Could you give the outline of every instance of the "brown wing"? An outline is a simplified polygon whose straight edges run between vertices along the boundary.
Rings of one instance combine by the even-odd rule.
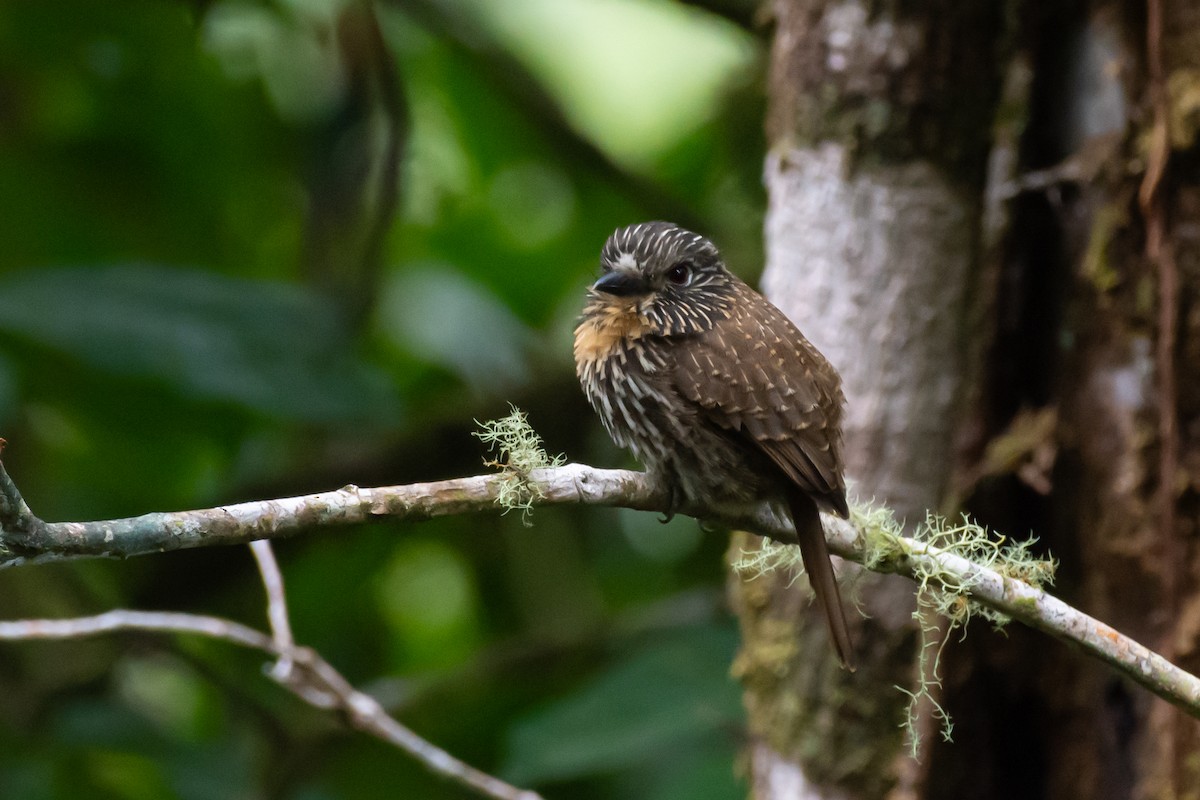
[[[846,517],[848,513],[840,461],[840,428],[843,400],[839,378],[832,367],[779,310],[742,283],[730,315],[711,330],[691,340],[676,362],[675,375],[681,394],[705,409],[710,419],[725,428],[741,431],[799,487],[823,508]]]

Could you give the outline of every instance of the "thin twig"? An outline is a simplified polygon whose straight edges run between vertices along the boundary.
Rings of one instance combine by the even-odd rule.
[[[293,647],[286,651],[280,649],[280,639],[228,619],[183,613],[113,610],[96,616],[54,620],[49,619],[0,622],[0,640],[76,639],[123,631],[203,635],[260,651],[275,657],[287,657],[294,666],[287,678],[279,682],[302,699],[319,708],[342,712],[354,728],[374,736],[404,751],[436,774],[473,789],[495,800],[543,800],[537,793],[517,788],[466,764],[413,732],[390,716],[374,698],[356,689],[331,665],[312,649]]]
[[[269,541],[261,540],[249,543],[264,585],[268,601],[268,618],[274,641],[281,650],[292,649],[296,644],[291,630],[282,575]]]
[[[0,463],[0,532],[26,532],[30,530],[36,518],[22,496],[15,484]],[[0,456],[8,442],[4,438],[0,438]]]
[[[0,621],[0,640],[59,639],[84,638],[121,631],[132,630],[159,633],[181,633],[201,635],[223,640],[242,646],[262,651],[272,655],[279,655],[274,642],[264,633],[237,622],[217,617],[171,612],[151,612],[128,610],[113,610],[95,616],[63,619]]]
[[[269,541],[260,540],[249,543],[260,573],[267,599],[267,616],[273,640],[281,653],[270,673],[271,677],[282,683],[286,683],[292,674],[293,664],[290,654],[295,648],[295,640],[291,629],[282,574]]]
[[[415,733],[389,715],[375,698],[355,689],[325,661],[317,658],[311,663],[306,663],[297,658],[297,664],[307,667],[314,679],[314,686],[322,688],[339,701],[337,708],[345,713],[353,726],[382,740],[406,752],[434,772],[497,800],[543,800],[536,792],[520,789],[470,766]]]
[[[290,624],[283,578],[270,541],[261,540],[250,543],[263,583],[267,599],[267,614],[272,633],[272,643],[280,655],[268,675],[312,705],[345,713],[354,727],[377,737],[406,752],[435,772],[499,800],[534,800],[538,797],[535,793],[515,788],[468,765],[424,739],[389,715],[375,698],[357,690],[326,661],[312,650],[297,650]],[[297,653],[302,653],[301,662],[297,662]]]

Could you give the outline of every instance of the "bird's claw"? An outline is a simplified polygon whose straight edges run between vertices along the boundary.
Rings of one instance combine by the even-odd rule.
[[[668,501],[666,511],[659,519],[660,524],[666,524],[672,521],[678,508],[677,497],[677,493],[674,487],[670,486],[667,490]]]

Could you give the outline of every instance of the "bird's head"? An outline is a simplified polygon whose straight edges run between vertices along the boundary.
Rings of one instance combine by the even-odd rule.
[[[672,335],[695,333],[708,330],[725,311],[736,280],[727,270],[715,245],[705,237],[666,222],[646,222],[619,229],[610,236],[601,252],[602,275],[591,288],[591,296],[594,303],[635,307],[637,311],[659,334]]]

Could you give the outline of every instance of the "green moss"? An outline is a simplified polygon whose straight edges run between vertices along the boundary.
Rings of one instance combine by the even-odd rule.
[[[1172,147],[1179,150],[1188,150],[1195,144],[1200,134],[1200,70],[1184,68],[1172,71],[1168,78],[1167,94],[1170,100],[1169,118],[1168,122],[1170,139]]]
[[[920,636],[918,648],[918,680],[915,690],[900,689],[909,699],[904,726],[914,758],[918,755],[921,744],[916,725],[918,709],[926,704],[939,721],[942,736],[949,741],[953,728],[952,720],[936,700],[934,690],[941,685],[940,657],[951,632],[965,627],[972,617],[979,616],[1000,627],[1008,622],[1009,617],[970,598],[975,579],[942,568],[937,558],[913,558],[917,556],[945,554],[961,557],[978,566],[1040,588],[1052,584],[1057,564],[1053,558],[1043,559],[1032,554],[1035,539],[1017,542],[991,532],[965,516],[954,522],[932,513],[908,535],[889,508],[856,502],[851,509],[851,519],[865,544],[860,560],[867,569],[877,572],[906,572],[915,581],[917,606],[914,616]],[[803,570],[798,547],[766,540],[758,548],[742,550],[733,567],[752,581],[780,573],[791,583]],[[943,637],[937,618],[944,618],[950,622]],[[781,641],[790,641],[795,632],[781,632]],[[770,650],[759,650],[760,660]]]
[[[510,404],[511,414],[498,420],[476,423],[482,429],[472,434],[489,446],[489,451],[498,455],[493,459],[485,459],[485,463],[502,470],[495,502],[507,512],[514,509],[521,509],[523,523],[527,526],[531,525],[529,518],[535,501],[544,496],[541,487],[530,476],[533,470],[557,466],[566,462],[563,455],[549,456],[544,449],[542,439],[529,424],[525,412]]]
[[[1091,283],[1098,293],[1105,294],[1117,286],[1122,276],[1113,266],[1108,257],[1111,242],[1117,233],[1125,228],[1129,221],[1126,203],[1104,205],[1096,214],[1090,230],[1090,235],[1082,260],[1082,273]]]

